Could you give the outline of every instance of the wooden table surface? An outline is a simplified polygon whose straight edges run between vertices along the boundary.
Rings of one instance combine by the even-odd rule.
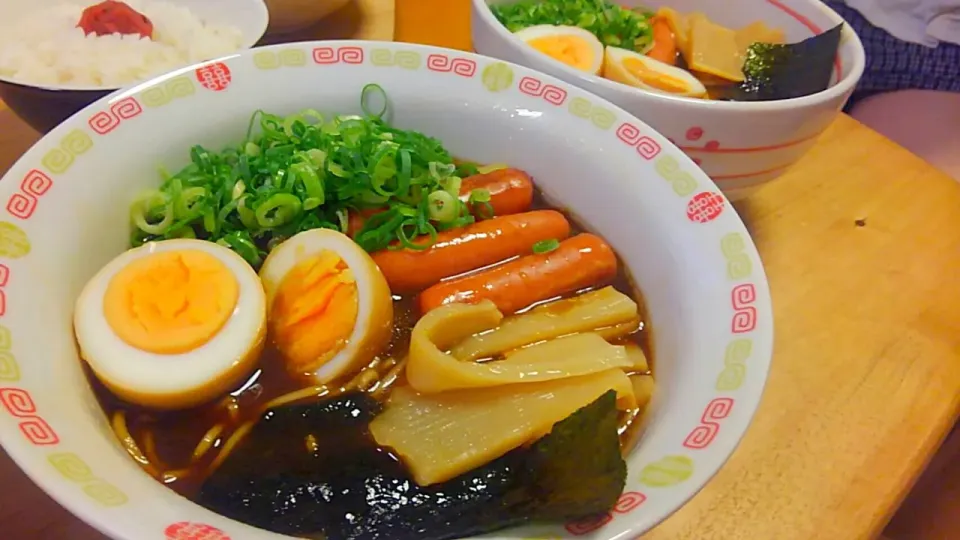
[[[647,535],[642,540],[866,540],[877,536],[960,413],[960,185],[901,148],[847,117],[842,115],[804,159],[786,175],[737,206],[759,247],[771,285],[776,321],[775,356],[765,398],[741,446],[717,476],[687,505]],[[0,520],[4,525],[3,538],[48,540],[103,540],[100,536],[58,508],[3,458],[0,462]],[[397,39],[468,48],[467,0],[397,0]],[[0,173],[36,139],[36,135],[5,111],[0,111]],[[371,9],[366,17],[386,16],[393,11]]]

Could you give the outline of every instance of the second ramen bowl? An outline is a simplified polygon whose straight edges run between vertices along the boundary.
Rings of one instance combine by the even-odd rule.
[[[831,86],[824,91],[800,98],[762,102],[723,102],[671,96],[643,91],[606,79],[581,72],[538,52],[510,33],[492,14],[489,5],[507,3],[513,0],[472,0],[472,36],[476,52],[526,66],[549,74],[601,96],[641,119],[673,142],[707,173],[730,199],[746,197],[757,188],[781,175],[811,148],[820,134],[832,123],[851,95],[864,70],[865,54],[859,38],[838,14],[818,0],[729,0],[722,2],[699,0],[624,0],[616,3],[627,7],[642,6],[652,9],[671,7],[682,13],[702,12],[721,25],[738,29],[759,20],[784,30],[787,42],[798,42],[843,23],[842,37]]]

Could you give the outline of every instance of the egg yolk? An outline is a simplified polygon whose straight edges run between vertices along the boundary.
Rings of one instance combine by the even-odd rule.
[[[584,71],[589,71],[592,67],[595,55],[593,50],[589,43],[577,36],[554,35],[532,39],[527,42],[531,47],[563,63]]]
[[[633,58],[625,58],[623,62],[624,67],[634,76],[648,86],[667,92],[676,93],[682,93],[689,91],[689,83],[677,77],[657,71],[648,67],[643,61]]]
[[[358,292],[354,276],[343,260],[332,251],[326,250],[299,261],[281,281],[273,301],[270,318],[275,341],[287,360],[289,370],[298,375],[313,372],[343,349],[353,331],[358,313]]]
[[[239,283],[226,265],[214,256],[200,250],[181,250],[155,253],[136,260],[118,272],[109,282],[104,299],[104,315],[109,325],[118,337],[131,346],[143,351],[161,354],[178,354],[196,349],[214,337],[231,317],[239,298]]]

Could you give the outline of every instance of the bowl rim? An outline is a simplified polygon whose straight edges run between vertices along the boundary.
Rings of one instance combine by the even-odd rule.
[[[851,68],[837,83],[819,92],[805,96],[778,100],[750,102],[708,100],[657,93],[633,87],[580,71],[541,53],[530,54],[526,49],[530,49],[501,23],[493,14],[486,0],[472,0],[474,12],[485,25],[490,28],[503,40],[529,57],[545,63],[553,69],[561,71],[567,76],[576,78],[580,84],[586,83],[598,86],[608,91],[651,99],[661,104],[683,104],[720,111],[741,112],[759,112],[818,105],[852,92],[865,70],[866,60],[865,50],[859,36],[847,22],[831,8],[818,0],[805,0],[811,8],[818,9],[836,23],[842,25],[841,48],[848,41],[853,47],[853,60]],[[536,71],[540,69],[536,66],[529,66]]]
[[[31,155],[37,147],[70,131],[84,114],[88,114],[118,100],[134,95],[146,88],[158,85],[177,75],[218,62],[235,61],[238,57],[251,56],[260,51],[270,51],[292,46],[333,48],[357,46],[412,50],[424,53],[452,54],[469,59],[505,64],[521,73],[535,75],[545,83],[567,88],[590,96],[593,101],[615,112],[620,120],[634,123],[649,130],[662,140],[661,144],[673,149],[675,157],[701,182],[704,191],[720,193],[716,183],[664,136],[631,113],[588,90],[532,68],[477,53],[419,44],[366,40],[322,40],[280,44],[242,51],[182,68],[116,91],[88,105],[41,138],[0,179],[4,179],[13,171],[24,168],[24,163],[37,157]],[[743,414],[744,426],[735,431],[728,448],[716,450],[719,461],[701,480],[687,484],[679,501],[663,514],[655,517],[649,526],[644,528],[642,518],[629,518],[631,531],[617,536],[603,536],[612,540],[648,531],[687,504],[726,464],[742,442],[759,409],[766,391],[773,362],[774,320],[768,278],[752,237],[741,217],[724,197],[725,203],[729,208],[732,222],[745,237],[747,251],[754,254],[755,269],[750,281],[757,287],[757,309],[765,314],[762,318],[766,330],[758,331],[754,359],[763,363],[760,377],[749,397],[754,405]],[[84,507],[83,498],[70,493],[59,479],[27,459],[28,453],[22,449],[19,439],[14,445],[3,444],[12,439],[16,429],[0,429],[0,445],[28,478],[58,504],[80,520],[115,540],[128,540],[126,527],[118,524],[106,510],[90,511]],[[261,529],[256,529],[267,538],[293,538]],[[199,507],[224,519],[246,527],[253,527],[205,508]]]
[[[8,84],[27,89],[32,89],[50,92],[106,92],[111,93],[129,86],[144,84],[163,76],[166,72],[160,72],[152,75],[146,79],[136,81],[120,86],[98,86],[71,84],[35,84],[22,80],[0,74],[0,84]],[[249,36],[245,36],[237,52],[248,50],[256,47],[268,30],[270,19],[269,12],[266,5],[265,0],[244,0],[250,5],[247,7],[256,9],[258,18],[257,30]],[[178,71],[182,68],[205,63],[205,62],[194,62],[173,69]]]

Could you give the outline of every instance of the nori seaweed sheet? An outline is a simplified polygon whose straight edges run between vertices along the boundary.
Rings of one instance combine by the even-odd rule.
[[[835,60],[840,44],[843,24],[795,44],[755,43],[749,47],[743,68],[746,79],[741,84],[711,88],[711,94],[715,99],[738,101],[768,101],[801,97],[822,91],[829,87]]]
[[[253,526],[283,534],[303,536],[321,535],[328,540],[444,540],[482,534],[529,522],[562,522],[606,512],[615,504],[625,485],[626,465],[620,454],[615,393],[611,391],[557,424],[548,435],[528,447],[517,449],[485,466],[439,485],[424,487],[415,484],[403,466],[388,450],[376,446],[366,426],[380,410],[380,404],[366,395],[356,394],[314,405],[281,407],[268,412],[203,486],[197,502],[212,510]]]

